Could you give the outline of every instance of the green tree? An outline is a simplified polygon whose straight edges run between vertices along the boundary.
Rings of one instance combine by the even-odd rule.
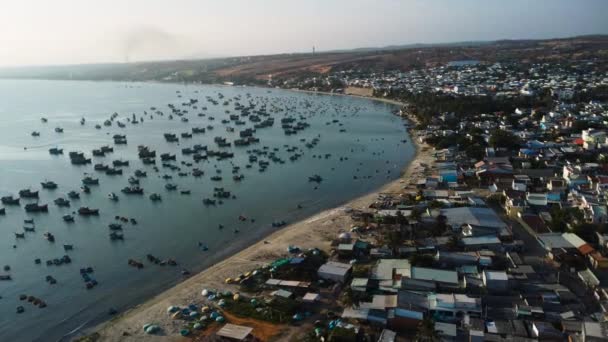
[[[416,341],[425,342],[437,342],[441,340],[438,334],[435,329],[435,323],[432,319],[427,317],[422,320],[418,326],[416,337]]]
[[[410,256],[408,260],[412,266],[425,267],[432,267],[435,261],[434,256],[427,254],[423,254],[415,253]]]
[[[490,146],[495,147],[501,147],[511,149],[516,149],[520,147],[520,139],[511,132],[499,129],[493,131],[489,139]]]
[[[422,212],[421,210],[417,208],[413,208],[410,213],[409,218],[413,220],[414,221],[418,221],[420,220],[422,216]]]

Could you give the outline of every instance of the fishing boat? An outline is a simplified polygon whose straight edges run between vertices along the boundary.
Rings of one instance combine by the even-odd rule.
[[[28,189],[18,191],[21,198],[38,198],[39,196],[38,191],[32,191]]]
[[[81,189],[83,192],[88,194],[89,192],[90,194],[90,189],[87,185],[83,185],[81,188]]]
[[[119,240],[124,240],[124,235],[119,233],[113,232],[112,232],[109,234],[110,240],[114,241]]]
[[[99,179],[97,178],[93,178],[89,176],[87,176],[82,179],[82,183],[85,185],[99,185]]]
[[[315,182],[320,183],[322,181],[322,177],[319,175],[314,175],[309,177],[309,182]]]
[[[108,225],[109,229],[113,231],[123,230],[122,229],[122,225],[120,224],[114,223],[112,223]]]
[[[77,213],[84,216],[99,215],[99,209],[92,209],[88,207],[80,207]]]
[[[105,152],[99,149],[93,149],[92,151],[92,155],[98,157],[103,157],[105,156]]]
[[[34,132],[31,132],[31,136],[35,137],[39,137],[40,136],[40,132],[36,131],[32,131]]]
[[[56,133],[63,133],[63,128],[59,127],[57,127],[54,129]]]
[[[74,199],[78,199],[80,198],[80,194],[78,192],[71,190],[73,191],[68,192],[67,196],[69,197],[67,198]]]
[[[58,147],[54,147],[49,149],[49,153],[52,155],[56,155],[63,154],[63,149],[57,148]]]
[[[139,185],[140,183],[139,179],[136,178],[131,176],[131,177],[128,178],[128,180],[129,184],[134,185]]]
[[[20,200],[19,198],[15,198],[12,196],[4,196],[0,198],[2,204],[9,205],[18,205],[20,204]]]
[[[128,261],[128,265],[135,267],[139,269],[143,268],[144,267],[143,263],[140,262],[133,259],[129,259]]]
[[[94,170],[99,171],[107,171],[109,168],[109,166],[102,163],[99,163],[94,165]]]
[[[169,183],[165,184],[165,189],[171,191],[175,190],[177,189],[177,185],[175,184],[174,184]]]
[[[41,120],[42,123],[47,123],[48,121],[48,119],[44,117],[42,117]]]
[[[25,237],[25,233],[16,233],[15,231],[14,235],[15,233],[15,238],[22,239],[26,238]]]
[[[49,232],[45,232],[43,235],[43,236],[47,241],[51,242],[55,242],[55,238],[54,235]]]
[[[58,186],[55,182],[51,181],[44,181],[46,182],[41,182],[41,184],[42,188],[47,189],[56,189]]]
[[[137,186],[128,186],[124,188],[120,191],[126,194],[136,194],[140,195],[143,194],[143,189]]]
[[[287,223],[284,221],[276,221],[272,223],[272,227],[282,227],[286,225]]]
[[[135,170],[135,173],[134,173],[136,177],[147,177],[147,173],[143,171],[138,169],[139,170]]]
[[[161,201],[162,199],[160,194],[154,193],[149,196],[150,200],[155,201]]]
[[[212,199],[206,198],[204,199],[203,200],[203,204],[207,206],[214,205],[216,205],[216,201]]]
[[[74,217],[71,215],[64,215],[62,218],[64,222],[74,222]]]
[[[110,146],[106,145],[103,146],[99,149],[105,153],[110,153],[114,151],[114,148]]]
[[[123,170],[121,169],[113,168],[109,168],[105,171],[106,175],[121,175],[123,174]]]
[[[63,245],[64,251],[73,250],[73,245],[69,244],[65,244]]]
[[[164,133],[164,137],[167,142],[178,142],[179,140],[179,138],[174,134],[168,133]]]
[[[83,125],[84,125],[86,121],[84,117],[82,117],[80,121],[80,124]]]
[[[191,191],[189,190],[182,190],[181,189],[180,194],[185,195],[190,195],[191,193]]]
[[[129,161],[118,160],[114,160],[112,163],[114,167],[130,166],[129,165]]]
[[[118,201],[119,199],[117,195],[113,192],[112,192],[108,194],[108,198],[113,201]]]
[[[160,156],[162,161],[176,160],[176,156],[174,153],[173,155],[169,153],[162,153]]]
[[[25,211],[28,212],[48,212],[48,204],[40,205],[36,203],[30,203],[25,205]]]
[[[35,232],[35,227],[29,227],[25,226],[23,227],[25,232]]]
[[[60,198],[55,199],[54,202],[57,206],[62,207],[69,207],[70,205],[70,201],[60,197]]]

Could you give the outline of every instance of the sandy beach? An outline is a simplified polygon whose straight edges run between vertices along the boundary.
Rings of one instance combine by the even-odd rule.
[[[189,303],[202,301],[201,291],[206,288],[211,289],[238,291],[237,285],[226,285],[224,280],[255,269],[287,254],[288,245],[296,245],[303,249],[316,247],[326,251],[331,250],[331,242],[341,232],[349,231],[354,223],[349,215],[350,209],[369,210],[369,205],[375,201],[380,193],[400,193],[409,186],[410,181],[425,173],[423,165],[432,163],[431,149],[418,143],[413,131],[410,138],[416,146],[416,155],[402,173],[401,177],[385,185],[376,191],[355,199],[340,207],[327,210],[288,226],[271,234],[260,241],[197,274],[113,319],[93,329],[94,341],[178,341],[186,339],[178,334],[183,324],[179,321],[172,320],[165,310],[172,305],[185,305]],[[147,335],[143,332],[142,325],[153,322],[163,328],[162,335]],[[289,329],[285,329],[282,333],[287,335]],[[396,105],[395,101],[386,101]]]

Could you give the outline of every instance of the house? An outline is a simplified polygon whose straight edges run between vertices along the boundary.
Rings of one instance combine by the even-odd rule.
[[[538,234],[537,239],[552,257],[555,254],[556,250],[563,250],[571,252],[577,252],[582,255],[585,256],[595,251],[592,247],[574,233],[546,233],[542,234]]]
[[[600,285],[600,281],[599,280],[591,270],[587,269],[585,269],[585,270],[577,272],[578,276],[587,287],[593,289]]]
[[[587,255],[590,263],[594,269],[608,269],[608,258],[602,255],[600,252],[595,251]]]
[[[537,233],[538,234],[548,233],[551,232],[541,217],[535,214],[523,213],[525,214],[518,214],[519,221],[524,227]]]
[[[353,278],[350,286],[353,291],[364,292],[366,292],[368,288],[369,284],[369,279],[367,278]]]
[[[318,293],[309,293],[311,292],[307,293],[303,296],[302,301],[305,303],[315,303],[319,301],[321,297],[320,296]]]
[[[420,267],[411,267],[411,273],[410,278],[418,281],[430,283],[442,288],[448,288],[457,289],[461,287],[466,287],[466,283],[461,285],[461,283],[458,278],[458,273],[454,271]]]
[[[270,294],[274,297],[284,298],[288,299],[293,297],[293,293],[289,291],[280,289],[275,291],[274,291]]]
[[[484,270],[482,274],[483,285],[484,284],[488,290],[492,291],[496,291],[503,292],[509,290],[509,279],[507,273],[503,271],[494,271]]]
[[[372,269],[370,279],[378,282],[381,289],[390,290],[401,287],[401,279],[405,277],[410,277],[410,271],[411,267],[409,261],[406,259],[380,259]]]
[[[398,296],[396,294],[390,295],[379,295],[375,294],[377,295],[373,295],[371,302],[360,302],[359,305],[360,308],[365,308],[377,310],[383,310],[392,309],[397,307],[398,300]]]
[[[318,270],[318,275],[321,279],[344,283],[349,276],[352,269],[352,265],[346,263],[342,263],[333,261],[329,261],[322,265]]]
[[[428,294],[428,309],[434,316],[441,320],[445,321],[458,320],[466,314],[469,314],[477,317],[481,316],[482,310],[481,303],[481,299],[477,298],[469,297],[467,295],[459,294],[443,294],[439,293],[435,294]]]
[[[478,265],[487,266],[492,264],[492,258],[488,257],[480,256],[479,253],[473,252],[453,252],[437,251],[435,258],[438,261],[442,264],[447,264],[456,266],[471,265]]]
[[[469,226],[474,229],[488,230],[496,233],[507,229],[508,227],[506,223],[490,208],[478,207],[460,207],[458,208],[453,208],[441,209],[440,213],[447,218],[447,224],[451,226],[454,231],[459,231],[464,226]]]
[[[394,342],[396,339],[396,332],[393,331],[388,329],[383,329],[379,338],[377,342]]]
[[[342,243],[338,245],[338,255],[343,258],[350,257],[353,255],[355,244],[348,244]]]
[[[538,321],[534,321],[530,323],[532,336],[541,340],[563,340],[563,336],[562,332],[556,329],[552,324],[548,322]]]
[[[582,342],[595,342],[604,341],[608,340],[608,324],[604,322],[585,321],[583,324],[582,335]]]
[[[488,236],[465,237],[461,239],[461,243],[466,251],[474,251],[485,250],[489,249],[490,250],[500,251],[502,248],[502,244],[500,240],[496,236],[492,235],[486,235]]]
[[[455,341],[457,337],[457,328],[456,324],[447,323],[439,322],[435,322],[435,330],[436,332],[442,340],[443,341]]]
[[[549,191],[556,192],[561,192],[565,190],[566,190],[567,186],[566,182],[564,179],[558,178],[549,178],[547,182],[546,186]]]
[[[532,193],[528,192],[527,194],[526,192],[526,200],[529,205],[534,206],[547,206],[548,202],[548,198],[546,193]]]

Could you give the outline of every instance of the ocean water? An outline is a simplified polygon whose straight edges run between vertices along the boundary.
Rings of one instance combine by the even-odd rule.
[[[49,213],[27,214],[22,206],[33,201],[22,200],[21,206],[6,206],[6,215],[0,217],[0,267],[8,266],[12,281],[0,281],[0,341],[53,341],[71,338],[70,331],[108,319],[109,307],[122,311],[145,300],[184,279],[182,269],[197,272],[277,229],[271,223],[279,221],[291,223],[369,192],[396,178],[415,153],[402,120],[391,113],[396,107],[381,102],[340,96],[329,96],[258,88],[142,83],[0,80],[0,196],[18,195],[19,189],[40,190],[39,202],[49,205]],[[238,138],[238,132],[254,125],[244,116],[245,125],[223,124],[230,114],[241,114],[235,107],[236,102],[257,109],[264,108],[275,121],[274,126],[256,130],[257,144],[242,147],[218,148],[213,138],[220,136],[232,141]],[[149,165],[144,165],[137,156],[137,145],[146,145],[160,153],[175,153],[178,159],[173,164],[189,175],[182,177],[157,161],[158,173]],[[211,150],[232,151],[235,158],[220,160],[213,158],[188,166],[181,163],[192,163],[191,156],[182,155],[181,149],[196,144],[206,145]],[[86,172],[99,179],[100,186],[91,186],[91,194],[81,193],[80,200],[72,200],[69,208],[58,207],[52,201],[79,187]],[[256,162],[249,169],[248,150],[263,150],[264,145],[285,163],[270,162],[266,171],[260,172]],[[125,195],[120,192],[136,169],[145,170],[149,176],[140,180],[144,196]],[[123,224],[124,241],[110,241],[108,224],[116,222],[115,215],[136,218],[138,225]],[[110,176],[93,170],[93,163],[109,164],[116,159],[129,160],[130,166],[122,167],[123,175]],[[214,130],[174,143],[166,142],[162,134],[184,132],[211,124]],[[311,126],[293,135],[284,135],[280,119],[290,116]],[[216,206],[203,206],[202,198],[212,198],[215,187],[222,187],[236,197]],[[62,216],[73,212],[82,206],[100,209],[100,216],[83,217],[75,215],[75,223],[63,223]],[[82,151],[94,162],[85,166],[71,165],[68,151]],[[92,266],[97,286],[87,291],[79,269]],[[36,233],[26,233],[26,239],[16,239],[14,232],[23,232],[24,219],[34,218]],[[147,253],[162,259],[175,258],[179,266],[159,266],[146,261]],[[48,306],[42,309],[18,298],[22,293],[45,300]],[[70,255],[72,264],[47,267],[45,260]],[[91,151],[104,145],[114,146],[114,152],[102,157],[91,157]],[[171,121],[169,104],[187,111],[185,123],[176,114]],[[113,145],[113,134],[126,134],[128,145]],[[50,180],[59,184],[56,190],[41,189],[40,181]],[[114,114],[119,114],[111,127],[94,128]],[[303,155],[298,160],[290,162],[288,146]],[[141,261],[146,266],[139,270],[128,265],[129,258]],[[53,156],[48,153],[50,147],[64,148],[64,155]],[[237,183],[232,178],[234,165],[245,178]],[[190,173],[194,166],[206,172],[203,177],[195,178]],[[148,197],[153,191],[162,195],[162,202],[152,202]],[[145,120],[137,125],[126,122],[133,114]],[[52,232],[56,241],[52,243],[44,239],[43,232]],[[165,183],[176,183],[179,191],[166,191]],[[321,183],[310,182],[308,178],[316,174],[323,178]],[[51,285],[44,280],[48,274],[56,279],[58,284]],[[116,203],[108,199],[110,191],[120,196]],[[196,108],[182,104],[197,98]],[[305,146],[316,137],[318,142],[312,149]],[[210,181],[213,175],[221,175],[222,182]],[[64,251],[63,244],[74,245],[73,251]],[[16,307],[22,305],[26,312],[17,315]],[[181,195],[179,190],[191,190],[191,195]],[[31,131],[40,131],[40,137],[31,137]],[[116,120],[125,123],[124,129],[117,127]],[[63,127],[64,133],[55,133],[55,127]],[[200,249],[198,242],[209,247],[207,251]],[[169,181],[160,177],[166,174],[173,176]],[[226,131],[227,126],[235,128],[233,133]],[[154,106],[164,115],[155,114]],[[219,104],[208,102],[208,96]]]

